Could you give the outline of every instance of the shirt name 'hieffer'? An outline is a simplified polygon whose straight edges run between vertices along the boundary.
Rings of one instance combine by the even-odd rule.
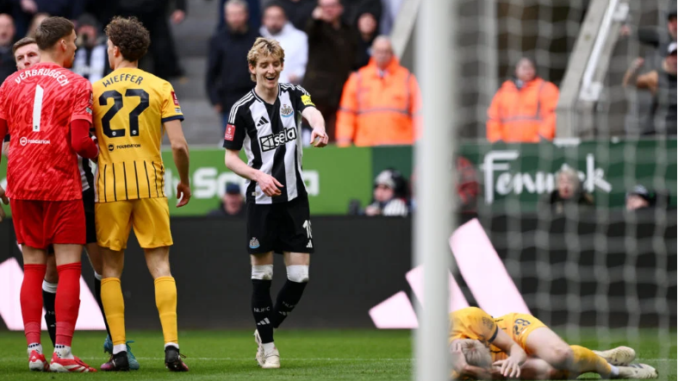
[[[62,86],[69,84],[68,78],[59,70],[45,69],[35,69],[31,70],[26,70],[20,73],[15,79],[16,83],[20,84],[22,80],[24,80],[30,77],[41,76],[45,76],[54,78],[58,83]]]

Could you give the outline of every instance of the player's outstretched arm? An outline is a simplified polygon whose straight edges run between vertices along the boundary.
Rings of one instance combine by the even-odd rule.
[[[239,156],[239,151],[226,149],[225,164],[227,168],[242,177],[256,182],[267,196],[272,197],[281,195],[280,188],[284,186],[273,177],[247,165]]]
[[[527,356],[524,350],[516,343],[502,330],[498,329],[496,337],[492,344],[510,355],[506,360],[501,360],[494,363],[493,366],[499,366],[502,374],[506,377],[516,378],[520,377],[520,369],[523,363],[527,360]]]
[[[321,113],[314,107],[306,107],[302,112],[302,116],[306,119],[312,128],[311,140],[311,144],[316,147],[323,147],[327,145],[329,141],[329,138],[326,132],[324,119]]]
[[[189,174],[189,152],[188,145],[182,130],[181,121],[177,120],[171,120],[163,124],[169,138],[172,150],[174,161],[179,173],[180,181],[177,187],[177,197],[179,200],[177,207],[181,207],[187,204],[191,197]]]

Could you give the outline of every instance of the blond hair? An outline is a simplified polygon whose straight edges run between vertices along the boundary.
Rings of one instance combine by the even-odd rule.
[[[572,183],[575,190],[579,191],[581,187],[581,182],[578,171],[570,167],[563,167],[558,173],[556,177],[556,186],[560,181],[560,176],[563,175],[567,177]]]
[[[261,57],[270,57],[279,58],[281,63],[284,63],[285,53],[277,40],[270,38],[259,37],[255,41],[247,56],[247,61],[250,66],[255,67]],[[254,74],[251,74],[251,79],[256,82],[256,78]]]
[[[472,366],[475,366],[486,369],[490,368],[492,362],[492,358],[489,349],[478,340],[463,339],[458,341],[462,343],[462,353],[463,353],[467,363]]]

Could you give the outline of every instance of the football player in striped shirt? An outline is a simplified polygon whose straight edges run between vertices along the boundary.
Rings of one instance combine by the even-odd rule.
[[[98,244],[102,249],[103,262],[102,299],[113,342],[113,355],[110,361],[102,366],[102,370],[129,370],[125,332],[124,303],[120,280],[124,264],[124,252],[130,232],[133,227],[140,246],[144,249],[146,261],[154,281],[156,302],[164,336],[165,366],[172,371],[187,371],[188,367],[181,360],[179,349],[176,308],[177,304],[177,290],[175,281],[170,271],[169,250],[173,242],[170,228],[169,209],[164,180],[165,167],[161,155],[162,135],[167,132],[180,178],[177,190],[180,208],[187,204],[191,196],[188,173],[189,163],[188,147],[180,123],[184,119],[178,100],[170,83],[138,68],[138,62],[145,54],[150,44],[150,34],[137,19],[116,17],[106,27],[109,61],[113,72],[94,84],[94,127],[101,153],[98,162],[95,214]]]

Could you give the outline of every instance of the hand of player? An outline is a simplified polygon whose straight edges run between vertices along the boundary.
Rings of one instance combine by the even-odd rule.
[[[519,362],[515,359],[509,357],[508,359],[502,360],[497,361],[493,363],[493,366],[500,367],[500,371],[503,376],[509,378],[518,378],[520,375],[520,366]]]
[[[178,182],[180,183],[177,186],[177,199],[179,200],[177,204],[177,207],[182,207],[186,205],[187,205],[190,200],[191,196],[191,191],[189,185],[186,184],[182,182]]]
[[[450,357],[452,365],[453,370],[457,372],[461,373],[467,365],[466,361],[465,356],[462,351],[460,342],[456,340],[452,342],[449,348],[450,352]]]
[[[5,219],[6,215],[4,210],[2,206],[2,204],[0,204],[0,223]]]
[[[0,185],[0,200],[6,205],[10,204],[9,203],[9,200],[6,195],[5,190]]]
[[[274,177],[264,173],[261,171],[255,180],[261,189],[267,196],[272,197],[278,196],[282,194],[280,188],[285,187],[281,183],[277,181]]]
[[[175,24],[180,24],[185,18],[185,12],[181,10],[175,10],[171,15],[171,21]]]
[[[310,144],[314,146],[315,147],[321,148],[327,145],[329,141],[329,138],[324,129],[314,128],[311,135],[311,140]]]

